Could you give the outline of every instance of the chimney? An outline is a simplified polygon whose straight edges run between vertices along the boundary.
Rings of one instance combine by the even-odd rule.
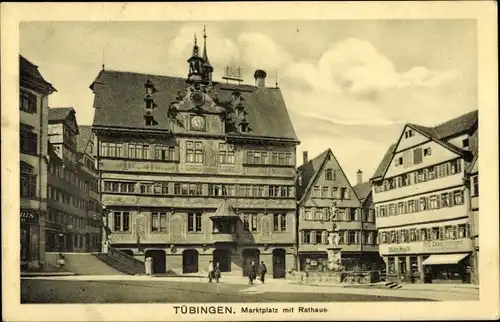
[[[361,184],[363,181],[362,176],[362,172],[359,168],[358,170],[357,173],[357,184]]]
[[[303,151],[303,164],[306,164],[308,161],[308,151]]]
[[[263,70],[259,69],[257,70],[256,70],[254,74],[255,82],[255,86],[261,88],[265,87],[265,79],[267,75],[267,73]]]

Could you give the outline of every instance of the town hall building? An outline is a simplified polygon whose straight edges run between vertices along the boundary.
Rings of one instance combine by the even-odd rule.
[[[276,278],[285,277],[286,270],[294,268],[296,223],[295,172],[296,147],[299,143],[293,128],[280,88],[265,86],[266,73],[262,69],[255,72],[255,86],[212,81],[213,68],[209,62],[205,34],[202,54],[195,38],[192,54],[186,63],[187,78],[108,70],[102,69],[90,87],[95,95],[93,129],[97,137],[97,154],[101,185],[102,203],[106,207],[109,245],[141,260],[152,258],[153,273],[193,273],[206,271],[210,261],[218,262],[222,271],[244,276],[252,262],[266,264],[269,274]]]

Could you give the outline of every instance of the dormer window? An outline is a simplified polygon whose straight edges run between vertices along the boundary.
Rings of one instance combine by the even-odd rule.
[[[144,107],[148,110],[152,110],[154,106],[154,103],[153,99],[148,99],[148,98],[145,100],[146,106]]]
[[[151,112],[146,112],[145,116],[144,114],[145,124],[147,126],[153,126],[158,124],[154,119],[153,115],[151,115]]]
[[[239,131],[243,133],[246,132],[248,132],[248,123],[243,122],[239,124]]]

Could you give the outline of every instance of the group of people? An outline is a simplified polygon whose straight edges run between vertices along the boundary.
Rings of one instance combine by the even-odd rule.
[[[261,263],[258,267],[254,261],[252,261],[250,267],[249,265],[248,272],[249,284],[253,284],[259,274],[260,280],[263,284],[265,281],[265,276],[267,272],[267,268],[263,261]],[[208,282],[211,283],[213,279],[218,284],[221,277],[221,273],[220,266],[218,262],[216,262],[214,267],[213,261],[210,260],[208,270]]]

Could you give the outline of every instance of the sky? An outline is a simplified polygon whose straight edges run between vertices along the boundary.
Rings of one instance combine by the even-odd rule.
[[[238,66],[242,69],[245,83],[254,84],[253,72],[257,69],[267,70],[266,86],[275,86],[276,81],[283,94],[294,128],[301,143],[298,148],[297,165],[302,164],[302,151],[309,151],[309,160],[330,147],[352,184],[356,184],[356,171],[361,168],[365,182],[371,177],[390,144],[396,142],[406,122],[410,122],[428,126],[432,126],[473,110],[477,109],[477,31],[475,20],[365,20],[287,21],[99,22],[26,22],[20,23],[20,53],[39,67],[40,72],[58,91],[49,98],[50,106],[73,106],[77,113],[77,120],[80,125],[93,124],[93,94],[89,88],[104,63],[106,69],[185,77],[188,69],[187,60],[192,52],[194,33],[202,46],[204,25],[207,31],[207,48],[210,61],[214,69],[214,80],[221,80],[225,66]]]

